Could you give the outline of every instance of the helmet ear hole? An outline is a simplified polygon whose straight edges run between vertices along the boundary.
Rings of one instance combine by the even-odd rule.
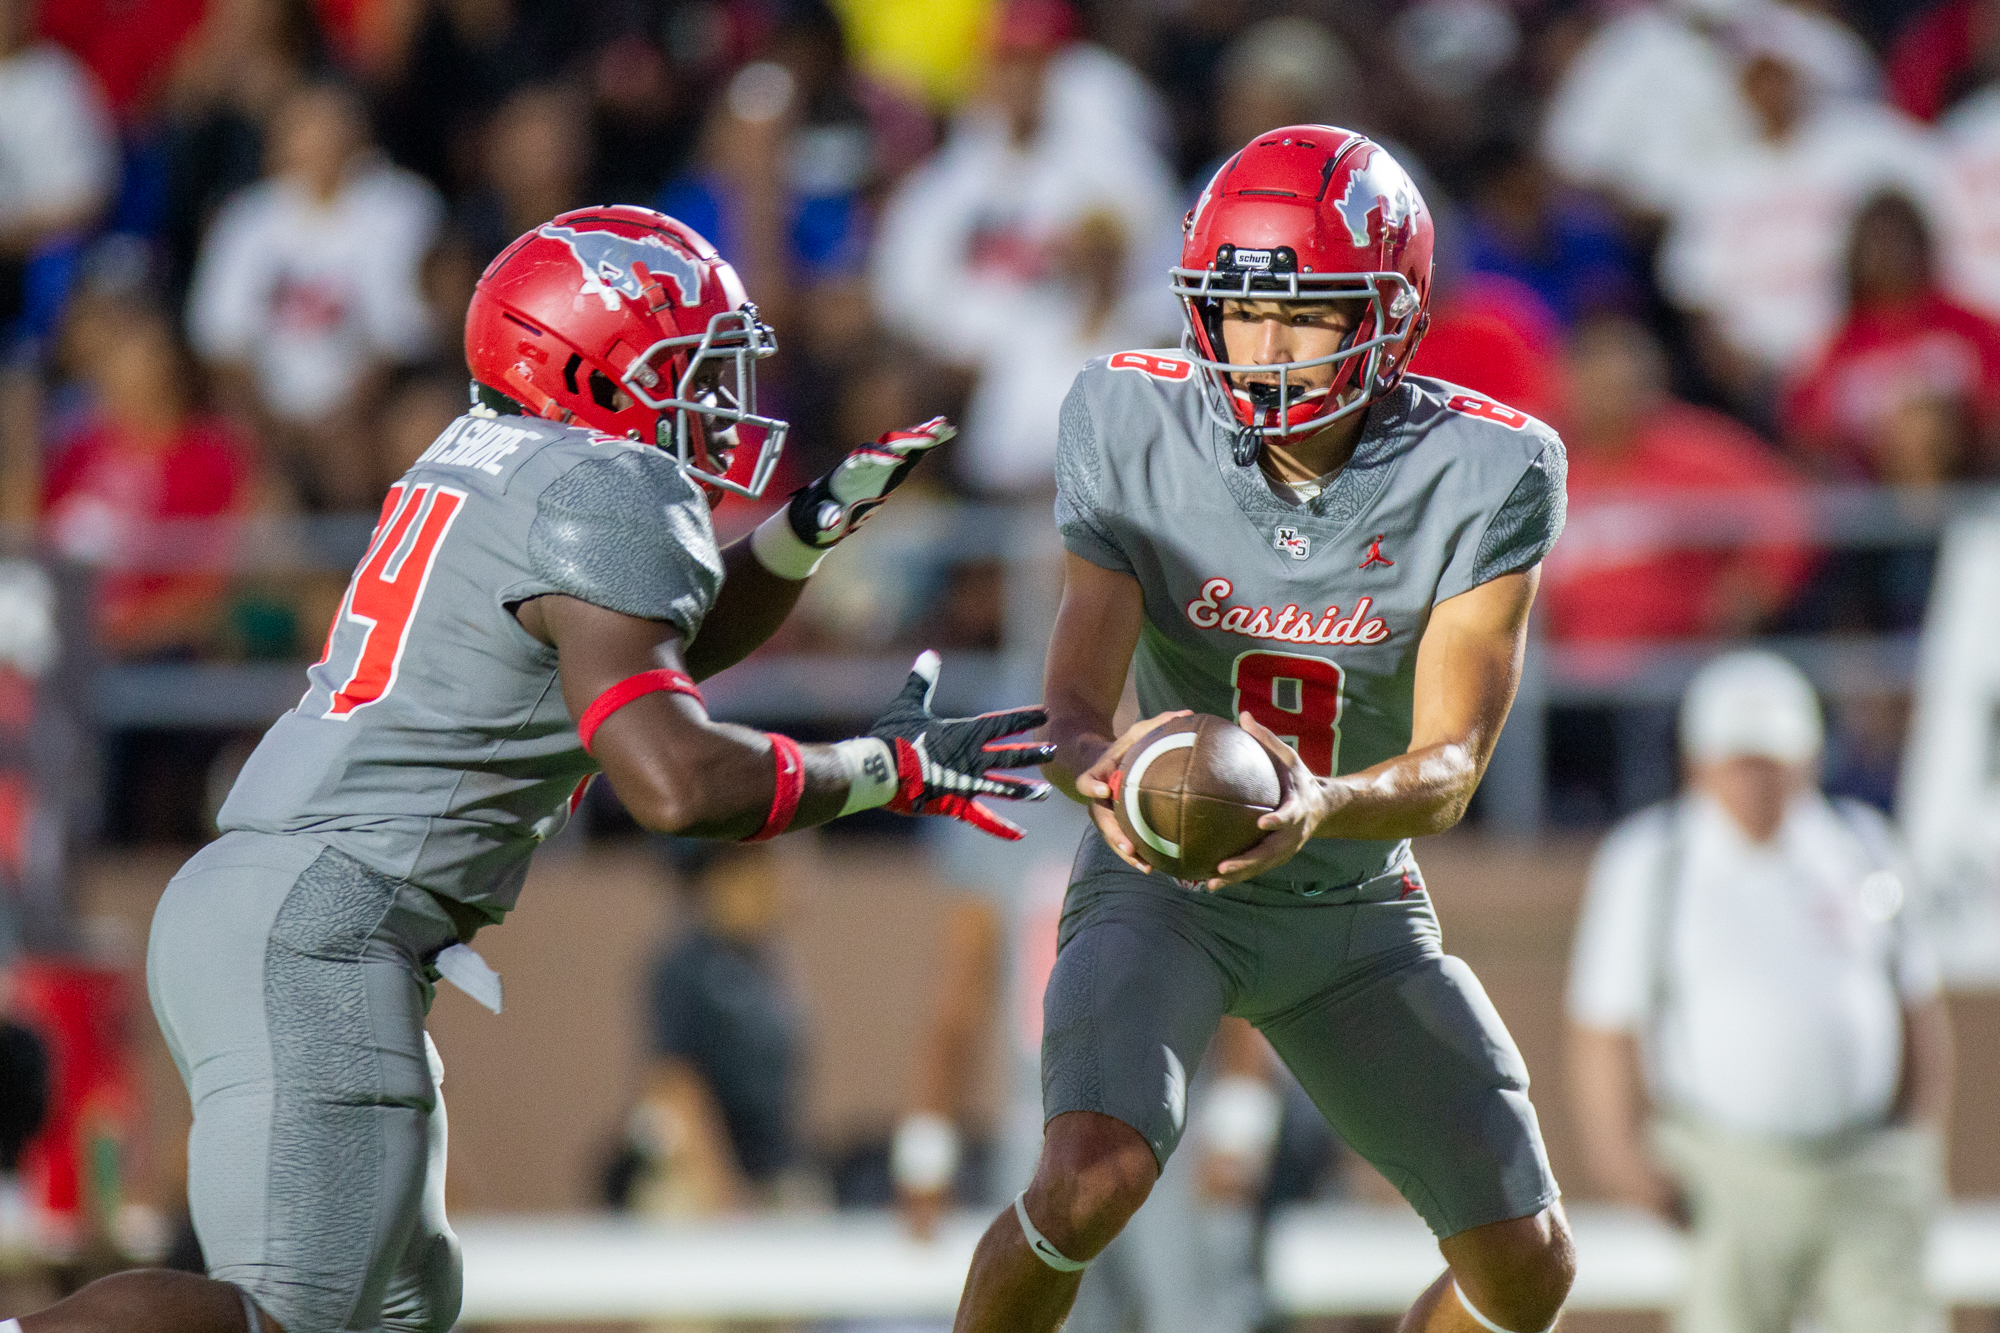
[[[590,397],[597,406],[608,411],[620,410],[621,406],[620,399],[624,396],[618,386],[614,383],[600,370],[593,368],[589,376]]]
[[[583,362],[580,354],[572,352],[566,363],[563,372],[563,377],[567,390],[573,395],[578,394],[580,390],[577,380],[577,372]]]

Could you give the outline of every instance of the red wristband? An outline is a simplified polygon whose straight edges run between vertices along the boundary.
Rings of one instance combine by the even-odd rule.
[[[603,723],[616,711],[636,699],[650,693],[665,691],[687,695],[699,702],[704,702],[701,694],[692,679],[683,673],[667,669],[655,669],[636,674],[615,683],[599,695],[586,709],[577,726],[582,746],[589,754],[596,733]]]
[[[767,733],[771,742],[775,767],[775,784],[771,807],[764,825],[755,833],[742,840],[746,842],[764,841],[786,831],[794,819],[804,790],[805,778],[800,748],[792,738],[776,733]]]

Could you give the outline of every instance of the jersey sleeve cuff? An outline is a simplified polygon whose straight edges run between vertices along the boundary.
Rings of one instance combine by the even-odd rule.
[[[809,545],[799,539],[791,526],[786,508],[781,508],[765,520],[752,532],[751,545],[754,556],[765,569],[778,577],[792,581],[801,581],[814,573],[825,556],[827,550]]]

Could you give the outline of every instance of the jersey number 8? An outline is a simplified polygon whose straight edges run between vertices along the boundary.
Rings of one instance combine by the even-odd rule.
[[[1340,737],[1339,724],[1344,704],[1343,673],[1337,664],[1322,658],[1265,651],[1247,651],[1236,658],[1232,673],[1236,713],[1247,713],[1293,747],[1306,767],[1317,776],[1332,777],[1337,771]]]
[[[360,625],[364,636],[354,667],[346,681],[333,695],[325,716],[339,720],[387,695],[395,681],[411,621],[429,578],[444,537],[467,497],[465,492],[441,486],[420,485],[409,489],[398,483],[388,493],[368,551],[353,578],[329,632],[322,665],[330,661],[342,625]]]

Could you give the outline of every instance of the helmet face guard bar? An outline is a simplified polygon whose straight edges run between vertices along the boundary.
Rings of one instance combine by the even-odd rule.
[[[672,445],[682,471],[699,483],[749,498],[759,498],[775,473],[789,427],[787,421],[757,414],[755,362],[775,354],[777,347],[774,332],[759,319],[754,305],[747,303],[738,310],[715,314],[702,334],[663,338],[640,352],[621,375],[621,384],[637,401],[656,412],[672,413]],[[745,424],[765,433],[748,481],[738,482],[713,469],[699,465],[692,420],[697,417],[720,424],[713,436],[726,437]],[[693,349],[671,396],[656,396],[662,377],[654,361],[684,347]],[[734,371],[733,384],[727,374],[718,377],[713,389],[699,389],[704,372],[713,368]],[[659,422],[659,446],[668,447],[666,416]]]
[[[1330,275],[1174,267],[1171,271],[1171,290],[1181,299],[1188,324],[1182,342],[1183,350],[1201,369],[1204,402],[1212,421],[1246,439],[1291,437],[1313,433],[1362,409],[1393,385],[1399,365],[1384,365],[1411,335],[1422,305],[1416,290],[1404,275],[1391,271]],[[1217,355],[1224,351],[1219,326],[1209,322],[1221,301],[1322,303],[1367,300],[1375,334],[1355,340],[1365,323],[1359,320],[1339,350],[1322,357],[1275,364],[1238,364],[1203,354],[1204,340]],[[1276,402],[1264,416],[1274,424],[1246,424],[1235,410],[1234,399],[1243,394],[1229,380],[1233,374],[1273,374],[1277,373]],[[1338,369],[1330,388],[1308,389],[1295,385],[1292,378],[1300,370],[1357,363],[1359,372],[1345,388]],[[1330,410],[1291,422],[1292,410],[1336,388],[1348,397]]]

